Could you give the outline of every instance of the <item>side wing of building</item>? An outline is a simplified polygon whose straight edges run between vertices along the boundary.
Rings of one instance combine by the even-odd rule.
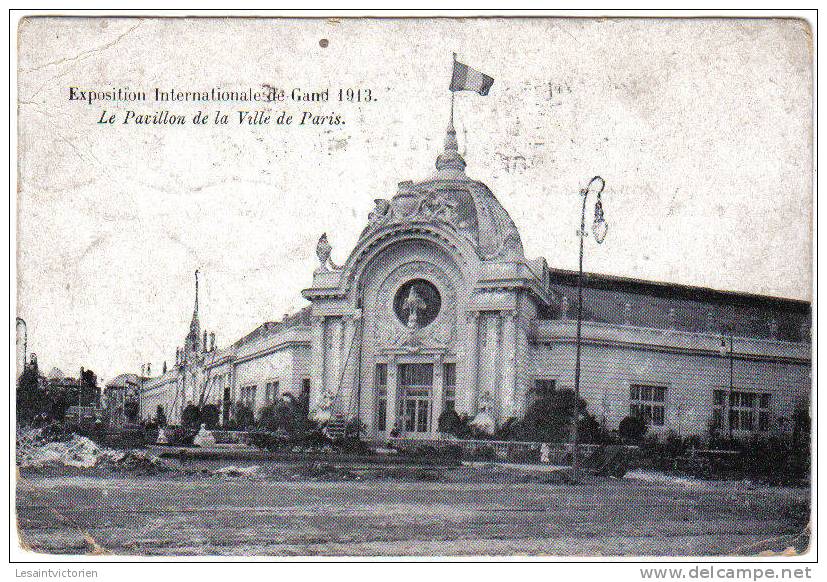
[[[796,410],[808,406],[811,387],[810,307],[809,303],[594,275],[585,277],[582,342],[581,392],[592,414],[609,429],[615,429],[626,416],[642,416],[655,434],[708,435],[712,433],[740,438],[791,431]],[[533,341],[533,365],[530,370],[528,402],[545,390],[571,388],[574,383],[577,296],[576,273],[552,272],[552,285],[560,300],[538,319]]]

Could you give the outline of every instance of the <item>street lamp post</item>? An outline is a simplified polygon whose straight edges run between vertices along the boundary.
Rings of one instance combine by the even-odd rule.
[[[726,422],[728,437],[731,445],[733,435],[732,418],[731,406],[732,408],[732,395],[734,388],[734,315],[728,325],[723,328],[720,351],[723,356],[728,356],[729,362],[729,382],[725,405],[722,409],[726,411],[726,415],[722,422]],[[724,334],[728,335],[728,350],[726,341]]]
[[[575,410],[573,440],[573,453],[572,470],[575,480],[579,475],[579,417],[581,350],[583,289],[584,238],[588,236],[585,230],[585,223],[586,205],[589,194],[595,190],[597,198],[594,209],[594,220],[592,224],[592,230],[596,241],[599,245],[604,241],[608,229],[608,225],[604,218],[601,195],[605,187],[605,182],[601,176],[594,176],[586,187],[580,191],[582,199],[581,224],[578,234],[580,239],[579,254],[579,267],[577,283],[578,297],[576,336],[575,395]]]

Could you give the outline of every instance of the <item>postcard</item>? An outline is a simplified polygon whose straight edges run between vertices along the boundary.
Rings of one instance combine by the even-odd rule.
[[[798,18],[404,17],[138,16],[24,16],[17,33],[16,321],[15,508],[17,556],[178,557],[513,558],[812,556],[813,246],[813,29]]]

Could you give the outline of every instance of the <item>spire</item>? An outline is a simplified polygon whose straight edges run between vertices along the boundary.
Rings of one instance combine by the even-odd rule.
[[[194,311],[197,316],[198,310],[199,288],[199,278],[198,280],[199,271],[200,270],[196,269],[195,274],[195,302]]]
[[[195,270],[195,298],[194,309],[186,344],[190,351],[196,352],[199,351],[201,330],[200,332],[199,309],[199,270]]]
[[[438,171],[449,170],[453,170],[460,173],[464,173],[466,165],[465,161],[458,151],[458,145],[454,123],[454,94],[452,91],[451,96],[451,106],[449,122],[444,143],[444,149],[443,153],[439,155],[436,161],[436,167]]]

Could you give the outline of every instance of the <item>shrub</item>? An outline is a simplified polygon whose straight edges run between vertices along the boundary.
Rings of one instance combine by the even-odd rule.
[[[646,434],[648,428],[644,419],[628,416],[621,420],[618,430],[620,437],[624,442],[639,443]]]
[[[495,432],[493,436],[494,440],[518,440],[521,435],[520,421],[512,416],[506,420]]]
[[[582,441],[590,440],[596,432],[600,431],[598,422],[588,414],[585,401],[581,398],[576,398],[572,390],[561,390],[553,392],[546,396],[535,401],[529,406],[523,419],[518,421],[514,421],[507,427],[508,439],[513,440],[518,440],[540,442],[566,442],[570,439],[573,419],[577,412],[579,416]]]
[[[761,437],[757,436],[742,445],[739,457],[742,471],[750,477],[773,481],[783,481],[803,477],[803,474],[794,474],[790,469],[791,448],[789,443],[777,437]]]
[[[793,432],[791,436],[789,461],[788,462],[788,469],[791,474],[801,477],[805,477],[809,475],[810,471],[811,455],[811,420],[809,407],[802,406],[798,406],[793,415]]]
[[[351,454],[366,455],[371,453],[371,448],[365,443],[357,438],[354,433],[353,435],[348,435],[344,438],[336,443],[336,447],[342,452]]]
[[[159,427],[165,427],[167,423],[167,420],[163,405],[158,405],[156,408],[156,412],[154,420],[156,425]]]
[[[278,403],[263,407],[259,412],[259,416],[256,422],[256,427],[258,430],[275,432],[281,429],[286,433],[285,423],[282,412],[283,412],[282,408]]]
[[[286,436],[270,432],[261,432],[257,431],[250,434],[250,443],[261,449],[272,451],[283,449],[288,443]]]
[[[242,403],[236,403],[232,405],[232,422],[233,428],[245,430],[251,430],[255,425],[255,417],[252,409],[249,407]]]
[[[360,435],[365,434],[367,430],[367,425],[359,420],[360,419],[352,418],[347,424],[345,428],[345,433],[346,437],[358,439]]]
[[[206,425],[207,428],[212,429],[218,427],[220,419],[220,409],[215,404],[208,404],[200,407],[200,419],[201,423]]]
[[[581,442],[597,444],[606,444],[611,442],[611,436],[604,428],[597,419],[586,411],[581,412],[579,426],[579,437]]]
[[[140,411],[139,405],[137,401],[130,399],[125,402],[123,407],[124,415],[128,422],[133,423],[137,422]]]
[[[439,450],[435,447],[430,445],[419,445],[413,449],[411,456],[424,460],[436,460],[440,458]]]
[[[287,393],[282,399],[275,403],[262,409],[256,423],[257,428],[261,430],[278,431],[285,432],[292,440],[303,440],[306,434],[316,429],[316,424],[308,418],[303,397],[295,398]],[[348,426],[349,431],[356,435],[356,425]]]
[[[438,421],[438,431],[447,434],[451,434],[459,438],[467,438],[471,437],[470,418],[466,415],[459,416],[454,409],[449,408],[442,411]]]
[[[181,421],[184,428],[190,431],[198,431],[203,423],[208,429],[214,429],[218,427],[220,422],[220,411],[219,407],[213,404],[203,405],[199,407],[194,404],[190,404],[185,407],[182,413]],[[164,424],[166,423],[165,415],[161,406],[159,406],[156,412],[156,420],[158,415],[162,415]]]
[[[196,430],[200,428],[201,421],[200,412],[197,406],[193,404],[188,404],[183,411],[181,417],[182,426],[188,430]]]

